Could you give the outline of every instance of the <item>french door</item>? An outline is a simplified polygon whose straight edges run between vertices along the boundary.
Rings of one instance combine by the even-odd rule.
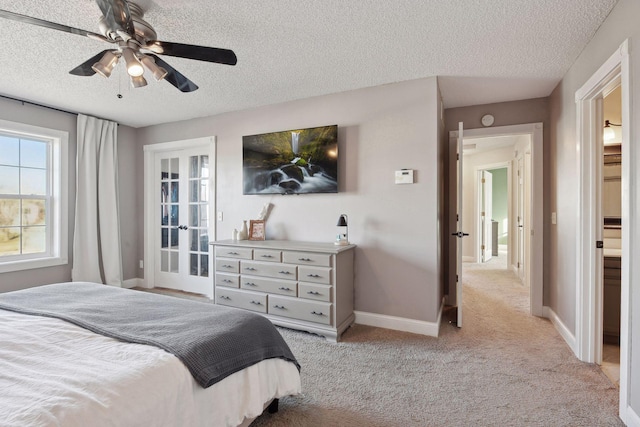
[[[213,298],[213,281],[210,277],[212,258],[209,253],[209,242],[211,226],[212,170],[208,146],[188,149],[155,152],[153,166],[153,185],[154,189],[153,208],[149,210],[153,218],[153,286],[180,290],[207,295]]]

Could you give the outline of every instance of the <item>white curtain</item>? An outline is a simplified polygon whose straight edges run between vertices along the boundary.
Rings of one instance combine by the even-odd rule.
[[[117,286],[122,286],[122,272],[118,198],[117,145],[117,123],[79,114],[77,124],[77,159],[75,229],[74,236],[72,280],[94,282]]]

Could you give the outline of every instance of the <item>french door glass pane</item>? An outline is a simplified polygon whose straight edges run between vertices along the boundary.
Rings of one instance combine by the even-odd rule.
[[[195,276],[199,275],[198,274],[198,255],[196,254],[190,254],[190,275]]]
[[[203,277],[208,277],[208,255],[204,254],[202,256],[201,254],[201,259],[200,276]]]
[[[189,225],[191,227],[197,227],[198,225],[198,205],[190,205],[189,210],[190,208]]]
[[[179,232],[180,230],[176,228],[171,228],[171,248],[175,249],[179,248]]]
[[[168,248],[168,238],[169,232],[168,234],[169,229],[167,227],[163,227],[161,230],[161,248]]]
[[[171,214],[171,220],[170,224],[173,226],[178,226],[179,224],[179,205],[175,204],[171,204],[173,205],[169,205]]]
[[[200,156],[201,166],[200,178],[208,178],[209,176],[209,160],[207,155],[202,155],[204,156]]]
[[[200,233],[200,251],[205,253],[208,252],[209,239],[207,230],[201,230]]]
[[[198,230],[196,229],[191,229],[190,231],[189,229],[190,239],[190,250],[193,251],[197,251],[198,249]]]
[[[161,251],[161,271],[163,272],[167,272],[169,271],[168,260],[168,251]]]
[[[161,179],[165,180],[169,178],[169,163],[168,159],[161,159]]]
[[[178,273],[179,271],[179,252],[175,251],[171,251],[170,254],[170,272],[173,273]]]
[[[173,158],[170,160],[171,166],[170,165],[170,170],[171,176],[170,174],[170,179],[175,179],[173,180],[179,179],[179,159],[177,158]]]
[[[198,156],[191,156],[189,160],[190,165],[189,170],[190,168],[189,174],[190,178],[197,178],[198,176]]]

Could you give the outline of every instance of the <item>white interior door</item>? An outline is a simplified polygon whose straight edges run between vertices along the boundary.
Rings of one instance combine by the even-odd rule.
[[[481,215],[482,225],[482,243],[481,245],[482,261],[485,262],[489,261],[492,257],[492,173],[483,169],[482,174],[481,183],[482,205],[482,211]]]
[[[210,206],[211,194],[209,154],[207,148],[194,148],[182,150],[159,152],[155,155],[154,170],[156,195],[154,204],[155,208],[154,221],[154,286],[174,289],[213,296],[213,281],[209,276],[212,260],[209,254]]]
[[[516,223],[517,257],[516,261],[517,275],[524,284],[524,274],[525,246],[524,223],[525,200],[524,175],[524,162],[523,157],[521,154],[517,159],[517,204],[516,211],[517,209]]]
[[[463,122],[459,122],[457,145],[457,230],[454,234],[456,237],[456,295],[457,313],[457,326],[462,328],[462,305],[463,301],[462,260],[463,249],[462,238],[468,234],[463,231],[463,136]]]

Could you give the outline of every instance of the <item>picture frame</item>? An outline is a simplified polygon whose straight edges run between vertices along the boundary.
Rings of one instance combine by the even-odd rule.
[[[256,241],[264,241],[266,236],[265,229],[265,220],[250,220],[249,240]]]

